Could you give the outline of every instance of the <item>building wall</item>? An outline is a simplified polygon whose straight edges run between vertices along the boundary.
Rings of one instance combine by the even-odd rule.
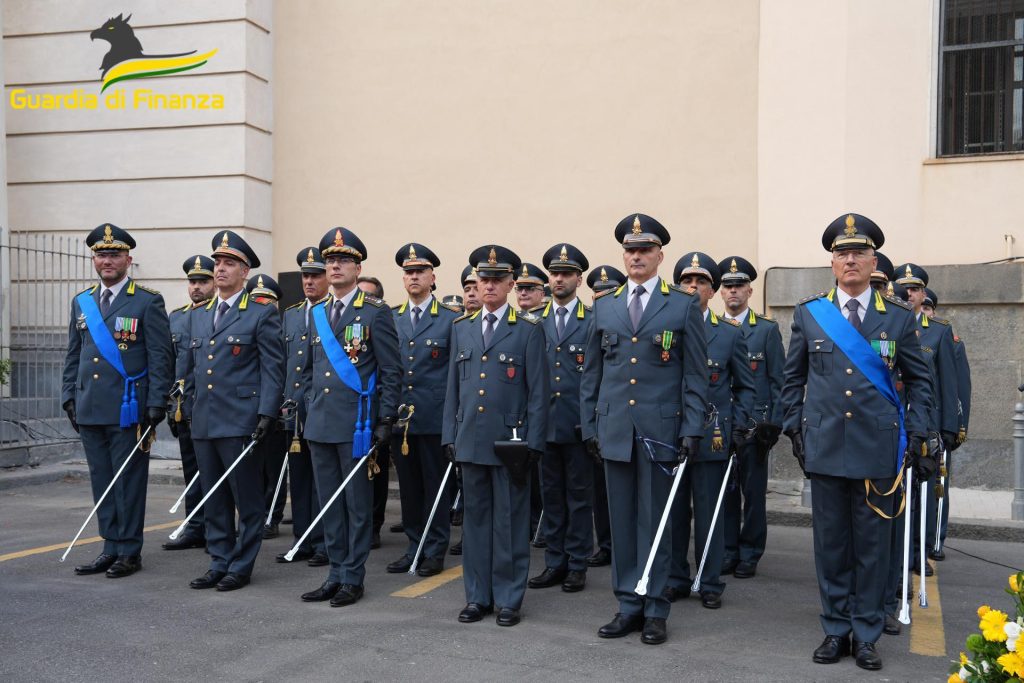
[[[641,211],[659,218],[672,232],[664,273],[686,250],[701,249],[714,254],[757,248],[757,184],[758,2],[569,0],[558,3],[462,0],[443,3],[305,1],[275,4],[274,95],[274,266],[277,271],[295,270],[294,254],[336,224],[352,228],[365,242],[370,255],[363,272],[383,279],[388,300],[401,299],[400,273],[392,257],[407,240],[424,242],[440,254],[439,293],[455,292],[469,251],[482,244],[498,241],[536,263],[553,243],[569,240],[582,248],[593,263],[621,264],[621,251],[611,234],[616,223],[630,212]]]

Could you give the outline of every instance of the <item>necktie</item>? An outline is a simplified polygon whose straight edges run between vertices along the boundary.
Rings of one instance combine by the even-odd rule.
[[[344,305],[340,300],[336,300],[332,306],[330,316],[330,325],[333,331],[337,333],[337,327]]]
[[[860,305],[858,299],[851,299],[847,302],[846,307],[849,312],[848,319],[851,325],[859,332],[861,328],[861,321],[858,310]]]
[[[634,296],[629,305],[629,315],[634,331],[638,329],[640,320],[642,316],[643,312],[641,297],[645,292],[644,286],[638,286],[634,291]]]
[[[486,324],[485,324],[483,332],[483,338],[484,348],[488,347],[493,336],[494,332],[494,324],[497,318],[493,313],[488,313],[485,317]]]
[[[104,316],[108,313],[112,297],[112,292],[109,288],[103,291],[101,298],[101,311]]]
[[[419,306],[412,308],[412,326],[414,330],[418,325],[420,318],[421,312]]]
[[[565,318],[567,311],[565,307],[559,307],[556,311],[556,329],[558,338],[560,341],[564,333],[565,325]]]
[[[214,324],[214,332],[218,329],[223,318],[225,313],[229,310],[230,306],[226,301],[221,301],[218,306],[215,317]]]

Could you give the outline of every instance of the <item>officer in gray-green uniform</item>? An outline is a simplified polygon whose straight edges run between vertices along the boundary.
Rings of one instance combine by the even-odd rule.
[[[538,266],[532,263],[524,262],[518,270],[515,280],[515,289],[518,311],[524,318],[535,319],[542,308],[545,294],[544,290],[547,283],[547,274]],[[545,526],[547,526],[543,513],[543,502],[541,492],[540,469],[539,463],[533,467],[531,474],[530,528],[534,547],[546,548]]]
[[[658,277],[658,268],[664,258],[662,247],[671,239],[667,230],[653,217],[633,213],[618,223],[614,234],[623,247],[628,283],[594,298],[594,319],[586,347],[581,392],[582,435],[592,456],[604,458],[612,537],[612,583],[619,610],[612,621],[598,629],[599,638],[619,638],[641,629],[641,642],[658,645],[667,639],[666,621],[671,604],[664,594],[671,560],[671,522],[655,555],[645,597],[634,592],[642,574],[666,503],[677,460],[696,455],[701,441],[708,385],[707,350],[698,298]]]
[[[673,504],[672,529],[672,567],[665,595],[670,601],[689,596],[692,577],[688,560],[691,514],[693,523],[695,569],[699,566],[705,547],[709,549],[698,587],[703,607],[711,609],[720,608],[725,584],[721,579],[724,550],[724,536],[721,510],[715,524],[711,526],[722,487],[726,483],[728,459],[748,442],[754,393],[753,372],[749,364],[746,340],[737,322],[716,316],[707,306],[722,282],[718,264],[708,255],[701,252],[690,252],[677,261],[672,277],[682,288],[698,295],[704,320],[710,381],[707,393],[706,425],[698,453],[692,456]]]
[[[191,339],[190,328],[191,311],[207,304],[215,290],[213,278],[214,260],[208,256],[194,255],[185,260],[182,267],[188,278],[189,303],[169,313],[170,328],[175,357],[175,378],[182,390],[171,402],[167,418],[169,428],[178,441],[186,487],[192,483],[199,470],[190,428],[192,399],[183,394]],[[166,551],[193,548],[205,548],[205,518],[201,509],[191,520],[178,539],[165,541],[162,546]],[[202,499],[203,489],[198,480],[188,488],[185,498],[186,513],[190,514]]]
[[[749,299],[753,291],[750,283],[757,279],[758,272],[749,261],[739,256],[731,256],[719,262],[722,298],[725,304],[724,318],[739,323],[740,330],[746,342],[748,362],[754,378],[754,397],[752,417],[755,431],[754,438],[740,447],[738,454],[738,486],[727,488],[724,506],[725,558],[721,572],[743,579],[755,577],[757,564],[764,552],[767,536],[766,501],[769,453],[781,434],[782,419],[781,392],[785,354],[778,324],[772,319],[756,313],[749,306]]]
[[[128,232],[112,224],[102,224],[90,232],[85,241],[93,253],[93,264],[101,281],[72,299],[68,348],[63,370],[62,405],[74,429],[79,432],[88,463],[94,501],[99,499],[148,427],[154,430],[164,418],[173,377],[174,361],[166,310],[161,295],[136,283],[127,275],[132,261],[129,251],[137,244]],[[124,470],[96,513],[100,534],[104,540],[102,553],[91,563],[75,567],[76,575],[103,573],[109,578],[127,577],[140,569],[149,457],[147,444],[143,444]]]

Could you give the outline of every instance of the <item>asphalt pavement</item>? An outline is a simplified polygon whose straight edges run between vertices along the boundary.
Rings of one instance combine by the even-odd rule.
[[[992,563],[1024,566],[1024,543],[950,539],[945,562],[937,563],[935,580],[929,579],[930,608],[914,610],[915,623],[897,637],[884,636],[878,647],[886,665],[881,672],[861,671],[850,658],[829,667],[811,663],[811,653],[822,639],[810,528],[770,526],[767,552],[753,580],[729,578],[722,610],[706,610],[694,599],[675,603],[669,621],[669,642],[661,646],[644,646],[637,635],[614,641],[598,639],[595,631],[616,612],[608,567],[591,569],[585,591],[570,595],[557,588],[528,590],[520,626],[500,628],[489,618],[477,624],[458,624],[456,617],[464,602],[458,558],[449,556],[445,574],[430,579],[385,573],[384,566],[402,554],[406,538],[386,531],[399,518],[398,501],[390,501],[382,548],[371,552],[363,601],[343,609],[300,602],[299,595],[320,585],[327,569],[275,563],[274,556],[290,547],[291,528],[284,524],[281,537],[264,542],[251,585],[232,593],[190,590],[187,582],[207,570],[207,556],[200,550],[166,552],[159,546],[181,516],[166,512],[181,492],[180,485],[150,484],[142,572],[125,579],[73,575],[72,565],[91,560],[102,547],[96,542],[79,543],[64,564],[57,560],[92,505],[86,481],[70,480],[0,490],[0,681],[148,681],[152,680],[303,681],[507,680],[870,681],[944,680],[967,634],[977,629],[976,606],[1009,607],[1003,590],[1010,570]],[[543,551],[533,550],[531,576],[543,570]],[[82,537],[96,536],[94,522]]]

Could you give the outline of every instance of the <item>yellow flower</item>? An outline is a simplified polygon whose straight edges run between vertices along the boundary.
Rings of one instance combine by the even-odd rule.
[[[990,642],[1002,642],[1006,641],[1007,637],[1003,627],[1007,619],[1007,614],[997,610],[990,610],[982,616],[979,624],[979,628],[982,632],[983,637]]]
[[[959,673],[953,673],[948,677],[947,683],[963,683],[963,679],[959,675]]]
[[[1015,574],[1009,576],[1009,583],[1010,587],[1013,592],[1020,592],[1021,588],[1018,585],[1017,579],[1017,575]]]
[[[963,666],[969,661],[968,658],[964,652],[960,652],[959,655],[960,665]]]
[[[981,605],[977,610],[977,616],[980,618],[990,611],[989,606],[985,605]]]
[[[1001,656],[996,660],[1007,674],[1019,676],[1024,675],[1024,657],[1017,653],[1008,653]]]

